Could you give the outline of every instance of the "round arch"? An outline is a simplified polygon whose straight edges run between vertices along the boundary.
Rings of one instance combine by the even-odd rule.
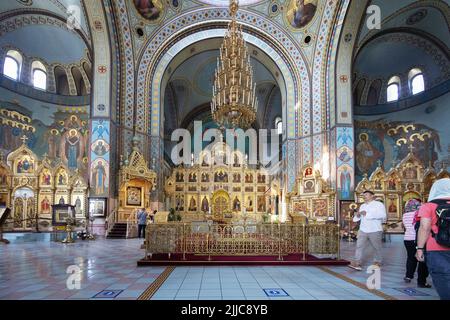
[[[150,132],[152,136],[158,136],[161,129],[161,118],[164,95],[163,95],[165,83],[166,82],[162,81],[167,68],[171,61],[187,46],[193,43],[197,43],[204,40],[224,37],[226,29],[222,29],[204,30],[187,36],[180,40],[174,45],[169,48],[160,59],[155,68],[154,76],[151,80],[151,90],[149,98],[151,102],[151,113]],[[296,91],[295,83],[289,67],[279,53],[264,41],[253,35],[244,32],[244,38],[246,42],[251,44],[262,51],[274,61],[281,73],[281,80],[277,81],[280,87],[282,94],[282,98],[283,118],[287,120],[287,125],[295,125],[294,121],[289,121],[289,116],[295,114],[296,99],[294,98],[299,95]],[[287,132],[291,132],[287,138],[295,138],[295,132],[287,128]]]

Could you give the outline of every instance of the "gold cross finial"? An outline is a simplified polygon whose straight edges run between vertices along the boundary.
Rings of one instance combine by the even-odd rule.
[[[25,145],[27,141],[29,138],[25,135],[24,135],[19,139],[21,139],[23,144]]]

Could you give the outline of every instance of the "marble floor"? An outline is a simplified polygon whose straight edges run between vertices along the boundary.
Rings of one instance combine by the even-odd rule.
[[[365,284],[370,275],[364,271],[360,272],[345,267],[277,266],[246,267],[238,266],[205,266],[168,268],[164,267],[137,267],[136,261],[144,255],[140,248],[141,240],[137,239],[117,240],[108,240],[101,238],[94,241],[80,241],[66,245],[44,239],[34,239],[31,234],[29,239],[13,239],[10,245],[0,244],[0,300],[77,299],[97,299],[134,300],[138,299],[167,300],[381,300],[389,299],[410,300],[437,300],[438,296],[435,290],[418,288],[414,282],[407,284],[403,283],[405,254],[401,236],[392,236],[390,241],[383,244],[384,265],[381,270],[381,286],[379,290],[369,290]],[[355,243],[342,242],[342,258],[351,258],[354,252]],[[77,280],[70,273],[75,269],[81,271],[81,277]]]

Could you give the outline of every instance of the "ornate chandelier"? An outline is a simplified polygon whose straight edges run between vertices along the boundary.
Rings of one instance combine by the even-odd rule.
[[[213,88],[213,96],[211,104],[211,110],[214,121],[222,128],[226,127],[247,129],[252,125],[256,118],[258,101],[256,97],[256,84],[253,83],[253,71],[250,63],[250,59],[242,32],[242,26],[238,25],[236,18],[239,3],[235,0],[230,0],[230,13],[232,20],[228,26],[228,30],[225,35],[223,44],[220,49],[220,56],[217,62],[217,66]]]

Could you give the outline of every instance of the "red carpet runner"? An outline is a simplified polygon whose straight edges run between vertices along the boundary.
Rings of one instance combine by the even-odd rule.
[[[311,255],[305,255],[305,260],[303,260],[303,254],[294,254],[283,256],[283,260],[278,260],[278,256],[211,256],[209,261],[207,255],[197,255],[187,254],[184,261],[182,254],[172,254],[169,259],[168,254],[154,254],[151,259],[142,259],[137,262],[137,266],[174,265],[247,265],[251,266],[262,265],[338,265],[348,265],[350,261],[327,258],[318,258]]]

